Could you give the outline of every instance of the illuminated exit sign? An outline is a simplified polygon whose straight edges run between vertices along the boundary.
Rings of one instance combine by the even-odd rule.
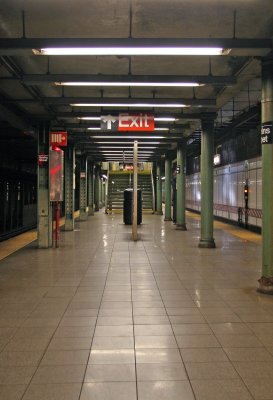
[[[134,114],[126,113],[121,113],[117,116],[107,115],[101,117],[101,130],[118,131],[154,131],[154,115],[146,113],[132,113]]]
[[[55,132],[51,132],[50,135],[50,145],[53,146],[59,146],[66,147],[67,145],[67,132],[65,131],[59,131]]]

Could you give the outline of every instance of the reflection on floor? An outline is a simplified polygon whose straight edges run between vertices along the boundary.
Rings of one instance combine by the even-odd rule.
[[[136,243],[131,241],[131,227],[122,225],[122,215],[106,215],[101,212],[83,222],[77,223],[75,232],[62,232],[60,249],[37,250],[34,243],[0,261],[0,399],[18,400],[156,400],[218,400],[273,399],[273,298],[256,293],[257,280],[260,276],[261,249],[259,244],[236,237],[216,226],[215,233],[217,249],[198,249],[200,227],[198,219],[187,217],[188,232],[175,231],[172,222],[164,223],[162,217],[145,214],[143,225],[139,228],[140,240]]]

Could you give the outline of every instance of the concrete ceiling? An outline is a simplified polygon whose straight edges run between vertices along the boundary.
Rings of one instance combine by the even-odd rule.
[[[98,98],[124,99],[128,98],[188,100],[198,99],[200,103],[185,109],[155,108],[154,113],[181,116],[182,111],[187,114],[176,123],[181,131],[181,137],[187,136],[200,127],[200,113],[213,112],[218,113],[217,123],[230,121],[239,113],[260,101],[260,56],[267,56],[272,52],[273,14],[272,0],[120,0],[80,0],[76,1],[64,0],[1,0],[0,21],[0,99],[1,103],[0,116],[6,130],[6,122],[22,130],[31,130],[42,120],[51,120],[54,127],[67,127],[79,123],[76,113],[116,113],[124,108],[73,108],[65,98]],[[50,38],[69,39],[97,38],[114,39],[138,38],[195,39],[238,39],[238,44],[241,39],[270,39],[270,47],[265,49],[254,48],[250,42],[249,48],[233,49],[228,56],[77,56],[36,56],[19,48],[11,53],[7,49],[5,39],[17,39],[20,48],[22,36],[28,39]],[[49,74],[60,74],[64,80],[66,75],[71,74],[77,76],[86,75],[148,75],[156,78],[173,75],[186,77],[207,76],[212,77],[211,83],[197,88],[177,88],[148,87],[144,88],[98,87],[56,87],[53,82],[45,81]],[[70,136],[82,143],[82,149],[98,148],[95,139],[90,146],[86,144],[92,135],[84,129],[79,130],[75,126]],[[213,77],[234,77],[236,82],[229,86],[214,83]],[[26,81],[30,75],[39,76],[44,82],[31,84]],[[215,106],[200,106],[204,100],[215,100]],[[25,16],[23,30],[22,10]],[[187,128],[180,127],[182,123],[187,124]],[[249,100],[249,88],[251,88],[251,100]]]

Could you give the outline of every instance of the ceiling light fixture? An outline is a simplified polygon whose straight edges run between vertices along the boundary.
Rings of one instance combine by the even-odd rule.
[[[116,144],[114,143],[121,144],[129,144],[133,145],[133,142],[130,142],[126,141],[128,142],[118,141],[119,142],[115,141],[96,141],[96,144]],[[161,142],[138,142],[139,145],[154,144],[161,144]]]
[[[165,139],[165,137],[163,136],[115,136],[109,135],[107,136],[104,135],[100,136],[90,136],[91,139],[132,139],[136,140],[143,139]]]
[[[83,120],[88,120],[97,121],[101,121],[101,117],[77,117],[78,119]]]
[[[130,87],[128,86],[135,87],[193,87],[204,86],[204,84],[202,84],[195,82],[128,82],[112,82],[108,81],[104,82],[97,82],[93,81],[95,82],[55,82],[56,87],[57,86],[85,86],[98,87],[102,86],[117,87]]]
[[[129,103],[131,104],[125,103],[103,103],[97,102],[99,103],[78,103],[70,104],[71,107],[130,107],[138,107],[143,108],[147,107],[152,108],[158,107],[163,108],[169,107],[170,108],[178,108],[191,107],[188,105],[183,104],[185,103],[178,103],[180,102],[174,103],[167,103],[163,104],[157,103]]]
[[[121,146],[100,146],[99,149],[125,149],[123,150],[129,149],[133,149],[133,146],[129,147],[125,148],[127,147]],[[154,149],[157,147],[155,146],[146,146],[144,147],[138,147],[139,150],[148,149]]]
[[[83,55],[102,56],[132,56],[136,55],[159,56],[163,56],[200,55],[208,56],[217,55],[225,55],[230,50],[226,50],[220,47],[182,47],[176,46],[162,47],[156,46],[143,47],[139,46],[133,47],[97,47],[92,47],[53,47],[37,49],[33,49],[33,53],[36,55],[58,55],[63,56],[68,55],[79,56]]]
[[[154,121],[159,122],[174,122],[179,120],[178,118],[170,117],[156,117],[155,116]]]
[[[175,122],[179,120],[179,118],[171,117],[155,117],[154,120],[156,122]],[[93,121],[101,121],[102,117],[102,116],[98,117],[78,117],[76,118],[80,120]]]

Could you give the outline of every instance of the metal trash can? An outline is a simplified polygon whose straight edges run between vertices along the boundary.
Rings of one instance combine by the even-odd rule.
[[[130,189],[125,189],[124,194],[123,218],[124,224],[128,225],[132,225],[133,219],[133,189],[128,188]],[[137,223],[138,225],[142,223],[142,194],[141,189],[137,189],[138,206],[137,209]]]

